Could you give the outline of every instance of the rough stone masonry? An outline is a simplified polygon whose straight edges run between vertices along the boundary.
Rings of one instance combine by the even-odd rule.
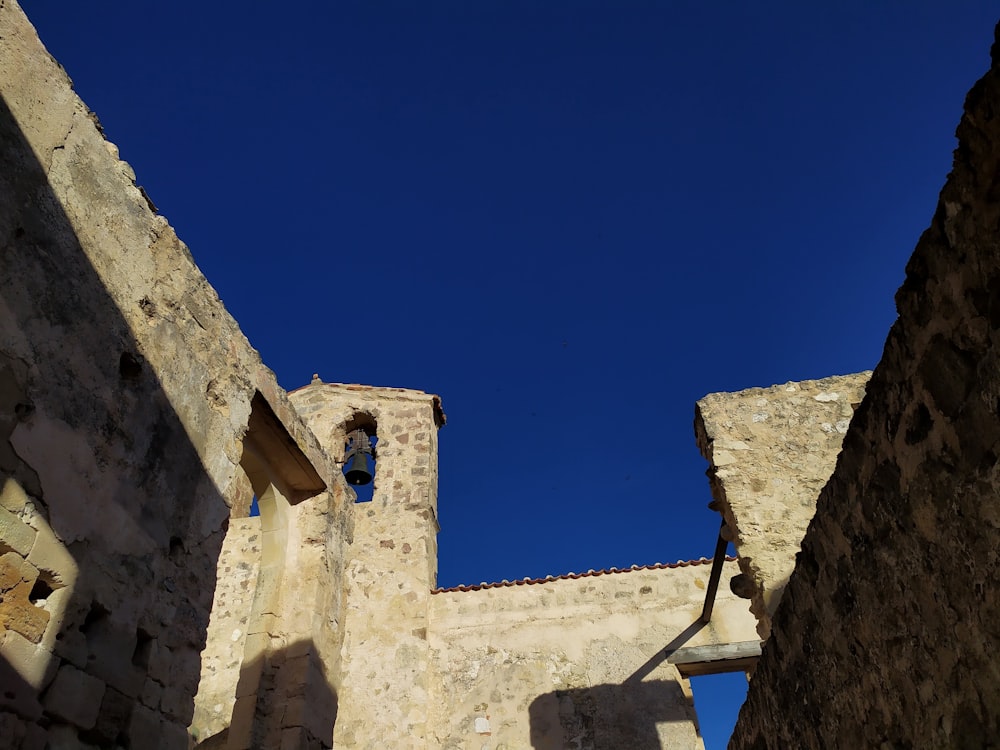
[[[953,170],[933,221],[911,260],[883,360],[865,386],[866,374],[706,398],[699,405],[698,443],[714,463],[713,489],[742,559],[723,572],[744,582],[758,620],[732,592],[720,592],[711,624],[699,618],[710,566],[700,561],[436,590],[437,431],[445,422],[439,399],[423,392],[315,382],[289,396],[279,387],[194,264],[186,247],[151,205],[14,0],[0,0],[0,590],[0,742],[11,748],[399,748],[702,748],[688,680],[694,669],[752,668],[692,656],[768,638],[732,743],[737,748],[906,747],[992,747],[1000,733],[1000,600],[995,583],[1000,573],[1000,362],[1000,73],[995,66],[969,94]],[[341,474],[346,434],[360,427],[378,437],[374,499],[359,504]]]
[[[847,433],[833,475],[821,492],[792,575],[771,624],[771,635],[753,679],[730,747],[737,748],[986,748],[1000,746],[1000,471],[1000,66],[1000,46],[994,43],[992,67],[967,95],[952,169],[932,219],[907,266],[905,282],[895,298],[899,315]]]

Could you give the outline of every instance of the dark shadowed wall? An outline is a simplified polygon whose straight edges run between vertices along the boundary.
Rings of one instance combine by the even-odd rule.
[[[953,166],[930,227],[919,242],[896,300],[899,316],[848,433],[835,472],[820,496],[795,569],[781,602],[731,744],[732,748],[980,748],[997,746],[1000,733],[1000,473],[1000,78],[994,46],[994,66],[969,92]]]

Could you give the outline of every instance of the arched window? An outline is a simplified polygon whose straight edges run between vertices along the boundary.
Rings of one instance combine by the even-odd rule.
[[[375,419],[370,414],[358,413],[344,424],[344,453],[343,472],[348,483],[355,491],[355,502],[367,502],[373,500],[376,483],[376,470],[378,437]]]

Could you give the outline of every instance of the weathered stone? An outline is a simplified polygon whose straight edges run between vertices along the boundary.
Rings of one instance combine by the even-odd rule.
[[[12,550],[22,556],[27,556],[34,542],[36,531],[24,523],[13,513],[0,505],[0,552]]]
[[[0,621],[5,629],[19,633],[33,643],[40,643],[50,618],[49,612],[34,605],[29,598],[33,583],[22,581],[21,583],[3,593],[0,599]]]
[[[740,579],[741,594],[752,600],[752,610],[758,618],[760,638],[766,639],[770,632],[770,622],[793,566],[799,543],[815,511],[816,497],[831,475],[855,407],[862,401],[870,373],[863,373],[706,396],[696,404],[695,429],[700,451],[711,462],[710,479],[715,503],[736,546],[745,579]]]
[[[45,695],[44,706],[46,711],[52,715],[71,723],[83,729],[92,729],[95,725],[100,709],[105,691],[104,683],[69,665],[64,664],[60,667],[52,684]]]
[[[17,552],[8,552],[0,556],[0,595],[24,584],[33,584],[39,572],[22,558]]]
[[[115,744],[119,737],[124,737],[128,728],[134,703],[133,698],[122,693],[109,686],[105,691],[94,728],[86,734],[89,740],[102,747],[109,747]]]
[[[40,570],[50,573],[59,585],[67,587],[73,587],[79,572],[79,567],[76,561],[63,544],[55,535],[46,523],[37,532],[34,543],[27,558],[30,563]]]
[[[164,747],[159,741],[162,736],[163,722],[159,713],[140,705],[134,705],[131,714],[126,733],[128,740],[128,747],[132,748],[149,747]],[[173,745],[177,748],[184,747],[181,745]]]
[[[481,747],[487,721],[490,742],[515,747],[630,747],[697,748],[699,743],[688,683],[669,662],[667,650],[756,639],[755,622],[745,603],[724,589],[718,593],[710,626],[698,627],[711,566],[707,563],[626,571],[518,585],[440,592],[432,596],[428,637],[433,677],[427,719],[442,747]],[[360,739],[371,724],[355,718],[355,741]],[[735,562],[727,562],[723,576],[738,572]],[[645,596],[618,597],[645,588],[651,592]],[[372,681],[373,695],[378,689],[378,679]],[[388,667],[382,674],[400,671]]]
[[[54,676],[59,663],[54,655],[14,630],[7,630],[0,641],[0,655],[18,674],[25,681],[37,691],[42,691]]]
[[[999,627],[1000,527],[1000,254],[996,240],[1000,217],[997,182],[1000,153],[1000,46],[993,45],[993,67],[970,91],[959,128],[953,166],[932,221],[908,263],[906,280],[896,296],[898,315],[860,407],[856,411],[833,474],[818,495],[816,510],[772,626],[730,746],[734,748],[982,748],[995,746],[1000,735]]]
[[[677,647],[751,640],[752,618],[732,595],[720,593],[711,625],[698,623],[709,566],[693,564],[436,593],[437,429],[445,422],[438,398],[421,392],[315,382],[289,399],[229,316],[166,220],[160,218],[13,0],[0,4],[0,246],[5,254],[0,281],[0,463],[7,474],[0,499],[0,538],[15,557],[0,565],[0,632],[7,655],[0,715],[18,713],[7,735],[51,747],[185,748],[200,671],[192,734],[229,747],[349,747],[483,747],[486,737],[497,746],[700,747],[688,684],[667,654]],[[997,541],[997,457],[1000,451],[996,226],[997,83],[993,72],[970,96],[955,173],[899,295],[900,319],[798,556],[798,571],[782,598],[785,579],[857,399],[836,388],[803,384],[755,394],[736,429],[707,414],[734,405],[703,402],[703,439],[764,634],[776,620],[735,741],[751,747],[888,746],[984,747],[996,738]],[[347,430],[366,428],[380,435],[374,500],[358,507],[339,471]],[[238,519],[257,496],[260,521]]]

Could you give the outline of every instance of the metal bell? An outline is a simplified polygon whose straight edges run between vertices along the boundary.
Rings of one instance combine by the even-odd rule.
[[[350,435],[351,440],[348,449],[344,474],[348,483],[353,486],[368,485],[374,478],[368,468],[367,456],[372,454],[372,448],[367,434],[362,430],[357,430]]]

